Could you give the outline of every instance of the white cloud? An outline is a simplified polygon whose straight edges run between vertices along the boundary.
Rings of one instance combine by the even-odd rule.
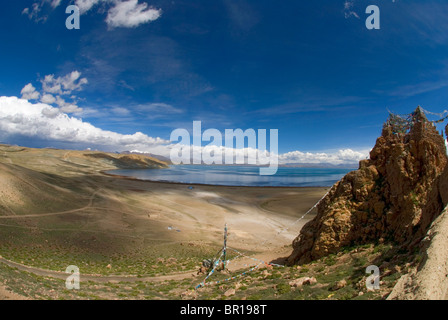
[[[54,75],[48,75],[40,82],[42,83],[43,91],[46,92],[54,94],[62,94],[62,89],[61,84],[55,82]]]
[[[53,118],[57,117],[60,113],[59,109],[58,108],[54,108],[50,106],[46,107],[47,108],[42,109],[42,113],[45,117],[49,118]]]
[[[146,23],[157,20],[161,15],[161,10],[152,8],[145,2],[139,4],[139,0],[76,0],[74,4],[79,8],[81,14],[85,14],[98,4],[102,3],[108,6],[106,22],[110,28],[122,27],[133,28]],[[53,10],[60,6],[62,0],[40,0],[34,2],[29,8],[25,8],[22,12],[22,14],[27,15],[30,20],[34,20],[36,22],[45,22],[48,18],[48,14],[50,10]]]
[[[115,107],[111,109],[112,112],[117,115],[121,116],[125,116],[130,115],[130,111],[128,109],[120,107]]]
[[[32,4],[31,8],[25,8],[22,12],[22,14],[27,15],[30,20],[34,20],[36,22],[44,22],[48,19],[48,15],[41,15],[42,9],[46,6],[48,5],[53,9],[57,8],[61,3],[61,0],[41,0]]]
[[[46,20],[46,17],[42,18],[43,17],[39,17],[39,12],[40,14],[41,9],[40,5],[38,3],[34,3],[31,8],[25,8],[22,12],[22,14],[27,15],[30,20],[35,20],[33,21],[38,22]]]
[[[108,0],[76,0],[75,5],[77,5],[79,7],[81,15],[89,11],[92,7],[101,2],[104,2]]]
[[[359,16],[353,9],[355,1],[356,0],[346,0],[344,4],[344,14],[346,19],[351,18],[349,17],[353,16],[359,19],[360,18]]]
[[[29,83],[21,90],[22,98],[28,100],[35,100],[39,99],[40,95],[40,93],[36,91],[36,88],[30,83]]]
[[[164,103],[150,103],[148,104],[142,104],[134,107],[135,110],[141,111],[146,113],[150,112],[155,113],[161,114],[159,113],[166,114],[180,114],[184,112],[182,109],[176,108],[168,104]]]
[[[131,135],[125,135],[100,129],[76,117],[71,117],[66,113],[74,113],[79,115],[83,110],[74,104],[67,102],[59,96],[55,97],[49,94],[44,94],[41,100],[53,101],[59,108],[43,103],[32,103],[27,100],[14,97],[0,97],[0,138],[19,135],[44,140],[75,144],[81,148],[92,147],[104,150],[140,150],[169,157],[171,150],[175,145],[168,141],[158,138],[154,138],[138,132]],[[355,151],[351,149],[344,149],[333,153],[329,152],[314,153],[297,151],[280,154],[278,158],[280,164],[295,163],[309,163],[354,164],[368,157],[370,150]],[[250,147],[242,149],[231,149],[236,155],[241,156],[250,163],[259,159],[265,159],[276,156],[266,151],[264,157],[259,150]],[[192,148],[207,155],[218,153],[225,154],[229,149],[224,146],[210,145]],[[32,95],[37,99],[39,94],[32,85],[28,84],[22,91],[22,95]],[[170,110],[171,106],[164,104],[149,104],[145,108],[155,110],[163,108]],[[116,114],[124,116],[129,115],[129,110],[121,107],[115,107],[111,111]]]
[[[346,0],[344,3],[344,14],[346,19],[348,19],[351,17],[356,17],[354,18],[360,19],[360,17],[359,15],[354,9],[356,1],[357,0]],[[395,3],[396,1],[397,0],[392,0],[392,3]]]
[[[344,149],[334,153],[315,153],[296,151],[291,152],[279,155],[279,163],[285,164],[290,163],[311,163],[315,164],[322,163],[340,164],[355,163],[359,162],[361,160],[368,158],[370,150],[359,151],[355,151],[351,149]]]
[[[49,2],[50,1],[50,4],[52,8],[55,8],[59,6],[61,2],[61,0],[47,0],[46,2]]]
[[[75,70],[69,74],[63,77],[59,77],[57,78],[53,75],[48,75],[41,81],[43,90],[45,93],[49,93],[63,95],[68,95],[75,91],[80,91],[82,88],[82,86],[88,84],[88,80],[85,78],[81,78],[81,73]]]
[[[148,4],[144,2],[139,5],[138,0],[128,0],[126,1],[120,1],[116,2],[116,5],[109,10],[106,20],[106,22],[109,26],[113,28],[118,27],[124,27],[131,28],[136,27],[142,24],[157,20],[161,15],[161,10],[158,9],[148,8]]]
[[[15,97],[0,97],[0,132],[3,138],[18,135],[45,140],[63,142],[68,142],[83,146],[88,146],[114,150],[128,150],[137,149],[146,151],[170,142],[158,138],[154,138],[139,132],[131,135],[126,135],[110,131],[103,130],[79,119],[60,112],[59,109],[40,103],[33,104],[26,100]]]
[[[129,28],[133,28],[143,24],[157,20],[161,15],[161,10],[159,9],[150,8],[146,2],[141,3],[137,0],[76,0],[75,4],[79,7],[81,14],[85,14],[98,4],[103,3],[111,5],[108,11],[106,22],[110,28],[124,27]]]
[[[40,101],[43,103],[48,104],[52,104],[56,102],[56,98],[53,95],[49,94],[44,94],[41,99]]]
[[[64,113],[81,113],[83,110],[76,105],[75,104],[66,102],[64,99],[59,96],[57,96],[56,99],[56,104],[60,107],[60,111]]]
[[[81,73],[76,70],[62,77],[56,77],[53,75],[46,75],[43,80],[40,81],[42,85],[42,93],[38,92],[34,86],[30,83],[23,88],[21,92],[23,99],[30,100],[36,100],[40,98],[40,102],[49,105],[55,104],[59,106],[61,113],[74,113],[79,114],[84,110],[78,107],[76,103],[77,97],[71,93],[73,92],[82,90],[84,85],[88,84],[88,80],[85,78],[81,78]],[[63,96],[70,96],[71,102],[67,102]]]

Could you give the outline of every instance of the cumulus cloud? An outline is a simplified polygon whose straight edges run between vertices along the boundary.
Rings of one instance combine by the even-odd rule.
[[[139,132],[131,135],[126,135],[110,131],[103,130],[75,117],[71,117],[58,109],[46,104],[40,103],[34,104],[24,99],[20,99],[16,97],[0,97],[0,132],[3,138],[10,136],[24,136],[43,140],[73,143],[78,145],[94,147],[115,150],[130,150],[134,149],[147,150],[170,142],[159,138],[154,138]]]
[[[43,80],[41,80],[43,90],[45,93],[49,93],[63,95],[68,95],[75,91],[80,91],[84,85],[86,85],[89,81],[85,78],[81,78],[81,73],[76,70],[65,76],[55,78],[54,74],[45,76]]]
[[[350,149],[344,149],[338,151],[334,153],[315,153],[296,151],[291,152],[279,155],[279,163],[283,164],[292,163],[296,164],[305,163],[309,163],[316,164],[320,163],[343,164],[353,164],[358,162],[361,160],[366,159],[369,155],[370,150],[359,151],[355,151]]]
[[[28,100],[35,100],[39,99],[40,95],[40,93],[36,91],[36,88],[30,83],[26,85],[21,91],[22,98]]]
[[[171,158],[173,162],[178,164],[182,163],[187,164],[191,163],[196,164],[204,163],[207,164],[229,164],[227,158],[232,159],[230,164],[236,164],[265,165],[270,163],[271,159],[273,161],[278,158],[276,154],[250,147],[242,148],[234,148],[225,146],[209,145],[203,146],[175,145],[171,145],[167,148],[172,151]]]
[[[139,0],[77,0],[73,3],[80,9],[80,14],[85,14],[99,4],[103,4],[108,9],[99,12],[103,11],[107,12],[106,22],[111,29],[119,27],[130,28],[134,28],[140,25],[154,21],[161,17],[162,11],[151,7],[145,2],[139,3]],[[22,12],[22,14],[27,15],[29,19],[38,22],[45,22],[48,18],[48,13],[60,6],[62,0],[41,0],[33,3],[29,8],[25,8]]]
[[[187,153],[191,153],[191,161],[196,161],[196,164],[201,163],[201,158],[206,164],[210,164],[216,160],[215,164],[222,164],[226,163],[225,157],[227,153],[233,154],[233,163],[240,164],[265,165],[271,163],[277,158],[278,165],[295,164],[306,164],[308,165],[313,164],[318,165],[322,164],[343,165],[348,165],[353,166],[357,165],[360,160],[368,159],[370,150],[360,151],[355,151],[351,149],[345,149],[334,152],[321,152],[316,153],[296,151],[278,155],[272,152],[252,148],[248,147],[239,149],[222,146],[211,145],[205,146],[176,146],[170,145],[168,149],[175,150],[175,156]],[[185,160],[184,163],[189,163],[190,158],[188,156]],[[185,148],[186,151],[180,151]],[[175,158],[171,160],[175,161]]]
[[[66,113],[79,113],[83,111],[83,109],[78,107],[76,104],[67,102],[62,98],[59,96],[57,96],[56,99],[56,103],[59,107],[61,112]]]
[[[27,100],[16,97],[0,97],[0,138],[7,140],[15,136],[22,136],[45,141],[52,141],[64,144],[77,145],[80,149],[89,147],[109,151],[139,150],[168,157],[180,146],[176,143],[158,138],[154,138],[140,132],[127,135],[101,129],[67,113],[77,113],[77,106],[66,102],[62,98],[44,95],[41,100],[54,100],[57,107],[44,103],[33,103]],[[240,148],[233,148],[229,146],[209,144],[203,141],[202,146],[191,146],[191,155],[194,159],[198,154],[202,154],[202,161],[210,161],[219,157],[225,164],[225,155],[231,152],[236,159],[240,159],[239,164],[267,164],[277,157],[276,153],[250,147]],[[355,164],[369,156],[369,150],[357,151],[350,149],[344,149],[333,153],[329,152],[315,153],[296,151],[278,155],[278,164],[296,164],[305,163],[319,164],[323,163],[340,164]],[[116,107],[111,111],[122,116],[129,114],[127,109]],[[27,85],[25,93],[36,93],[31,84]]]
[[[42,113],[45,117],[49,118],[53,118],[52,119],[56,117],[60,114],[60,112],[58,108],[54,108],[49,106],[43,109],[42,108]]]
[[[67,113],[80,113],[84,110],[76,105],[77,96],[71,94],[76,91],[81,91],[88,82],[87,78],[82,78],[80,72],[76,70],[66,75],[61,77],[55,77],[55,75],[47,75],[40,81],[42,85],[42,93],[38,92],[34,86],[30,83],[25,86],[21,91],[22,99],[29,100],[38,100],[40,97],[40,102],[48,105],[52,105],[56,104],[60,109],[60,112]],[[68,102],[64,96],[70,96],[71,102]],[[48,114],[53,115],[53,111]]]
[[[75,4],[79,7],[81,14],[85,14],[98,4],[102,3],[109,6],[107,14],[106,22],[110,28],[124,27],[125,28],[134,28],[140,25],[154,21],[161,17],[161,10],[152,8],[145,2],[139,4],[139,0],[76,0]]]
[[[149,8],[147,3],[143,3],[139,4],[137,0],[127,0],[129,1],[117,2],[115,6],[109,10],[106,20],[106,22],[111,28],[120,27],[133,28],[146,23],[157,20],[161,15],[161,10]]]
[[[53,95],[49,94],[44,94],[41,99],[41,102],[47,104],[52,104],[56,102],[56,98]]]

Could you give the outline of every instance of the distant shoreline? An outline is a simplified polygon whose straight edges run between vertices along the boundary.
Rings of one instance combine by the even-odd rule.
[[[278,168],[295,168],[318,169],[337,169],[352,170],[356,170],[360,167],[357,165],[350,166],[340,165],[342,166],[335,165],[333,166],[329,165],[309,164],[311,165],[303,164],[280,164],[279,163]],[[212,166],[235,167],[249,167],[264,168],[269,167],[268,165],[264,166],[244,164],[234,164],[230,165],[226,164],[212,164]],[[179,165],[187,166],[207,166],[207,164],[181,164]],[[175,164],[174,164],[166,164],[169,166],[179,166]]]
[[[246,188],[257,189],[255,188],[262,189],[273,188],[278,189],[282,188],[283,189],[330,189],[335,185],[329,186],[254,186],[232,185],[222,185],[212,184],[190,183],[186,183],[170,181],[165,181],[144,179],[116,174],[109,173],[114,170],[108,170],[109,172],[104,171],[100,171],[101,174],[111,177],[127,180],[134,181],[151,183],[160,184],[177,185],[182,186],[208,187],[229,188]],[[144,168],[140,170],[145,170]],[[119,171],[120,169],[116,170]]]

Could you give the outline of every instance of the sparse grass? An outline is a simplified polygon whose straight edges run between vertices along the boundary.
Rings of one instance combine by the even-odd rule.
[[[290,292],[291,291],[291,287],[287,284],[285,283],[281,283],[276,286],[276,287],[278,294],[282,295]]]
[[[93,207],[74,213],[26,219],[3,220],[5,225],[0,226],[0,255],[7,259],[32,267],[63,272],[70,265],[78,265],[82,274],[137,276],[126,282],[82,282],[80,291],[66,289],[64,280],[38,276],[12,268],[0,263],[0,283],[14,292],[33,299],[60,300],[157,299],[181,299],[181,293],[194,288],[203,280],[204,276],[192,277],[190,273],[173,281],[143,281],[143,277],[152,277],[197,269],[202,260],[214,256],[219,248],[212,245],[198,245],[176,241],[176,235],[162,233],[156,228],[148,230],[155,222],[142,219],[147,216],[146,210],[137,208],[145,203],[146,198],[138,198],[128,189],[119,186],[109,187],[113,180],[98,176],[98,170],[114,169],[100,158],[85,159],[78,157],[79,163],[60,161],[61,151],[48,151],[47,158],[40,157],[38,162],[33,152],[20,153],[27,149],[0,147],[15,162],[19,160],[23,166],[41,172],[21,172],[39,181],[33,189],[24,183],[18,190],[32,199],[14,207],[18,215],[49,213],[78,209],[88,205],[92,194],[101,187],[108,189],[92,198]],[[365,292],[361,295],[366,266],[374,262],[380,264],[385,261],[397,263],[397,251],[389,244],[344,247],[339,253],[309,263],[300,269],[294,267],[274,268],[267,277],[262,270],[256,270],[236,280],[228,281],[223,280],[242,273],[241,269],[232,273],[217,272],[210,281],[223,281],[195,291],[196,299],[268,300],[381,299],[385,292]],[[289,282],[300,277],[315,277],[318,284],[296,288],[290,286]],[[389,289],[397,280],[401,273],[393,272],[383,277],[384,287]],[[267,210],[283,205],[267,197],[259,206]],[[336,291],[328,290],[339,280],[346,280],[348,285]],[[227,298],[223,294],[231,288],[236,289],[235,295]],[[7,206],[0,203],[0,214],[9,214]],[[220,206],[234,213],[232,207]],[[148,189],[145,197],[154,195]],[[414,253],[415,260],[420,259],[418,253]],[[43,158],[46,162],[44,166],[39,162]],[[140,226],[143,220],[146,228]],[[377,181],[378,188],[383,183]]]
[[[331,266],[335,264],[337,260],[336,261],[336,256],[334,255],[329,255],[326,259],[325,257],[325,261],[324,261],[327,266]]]
[[[64,271],[68,265],[77,265],[83,273],[89,274],[118,275],[154,276],[169,273],[196,269],[202,260],[214,253],[214,248],[180,246],[176,243],[160,243],[137,245],[132,251],[117,244],[115,251],[108,253],[106,249],[100,253],[95,250],[95,246],[89,246],[89,234],[85,238],[85,248],[75,245],[82,241],[82,236],[76,239],[76,243],[70,243],[65,233],[54,231],[42,232],[36,235],[31,234],[21,229],[15,229],[0,233],[0,240],[3,244],[0,250],[0,255],[7,259],[30,266],[57,271]],[[96,235],[97,241],[103,243],[114,244],[112,237]],[[18,241],[8,241],[8,239],[18,239]]]
[[[378,255],[373,253],[375,247],[370,247],[361,252],[353,253],[354,251],[331,257],[335,261],[328,267],[326,257],[306,265],[306,272],[302,272],[305,268],[299,270],[295,267],[274,268],[269,276],[264,275],[263,270],[252,271],[249,276],[232,281],[223,282],[217,285],[211,285],[196,291],[197,299],[204,300],[216,299],[249,300],[320,300],[324,299],[339,300],[353,299],[357,300],[372,299],[382,299],[384,292],[368,292],[359,287],[366,280],[365,267]],[[93,300],[122,299],[130,300],[139,299],[180,299],[180,293],[194,288],[203,278],[174,280],[156,283],[145,282],[141,281],[99,284],[94,282],[82,282],[80,291],[72,291],[65,289],[65,281],[37,276],[16,270],[0,264],[0,281],[8,280],[8,285],[15,292],[36,299],[74,300],[83,299]],[[290,281],[304,276],[317,278],[317,284],[309,286],[305,285],[296,289],[288,285]],[[401,275],[400,273],[393,273],[382,278],[384,290],[390,290]],[[334,284],[341,280],[346,280],[348,285],[336,291],[329,291]],[[212,281],[223,280],[233,275],[219,272],[213,277]],[[228,298],[222,295],[231,288],[236,289],[236,294]],[[359,291],[364,291],[364,295],[359,295]]]

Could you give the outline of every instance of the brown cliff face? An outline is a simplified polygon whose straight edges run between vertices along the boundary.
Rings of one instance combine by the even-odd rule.
[[[442,211],[448,200],[448,173],[446,148],[443,138],[418,107],[413,114],[410,129],[389,121],[384,125],[382,133],[370,154],[370,159],[361,161],[359,169],[348,174],[332,188],[326,198],[319,204],[317,216],[303,227],[299,235],[293,242],[293,252],[288,259],[289,264],[306,263],[338,251],[341,247],[372,242],[395,241],[401,244],[411,244],[422,237],[431,223]]]
[[[446,207],[448,204],[448,165],[447,165],[439,180],[439,184],[440,196],[443,203]],[[445,134],[447,138],[447,142],[448,140],[448,124],[445,129]]]

